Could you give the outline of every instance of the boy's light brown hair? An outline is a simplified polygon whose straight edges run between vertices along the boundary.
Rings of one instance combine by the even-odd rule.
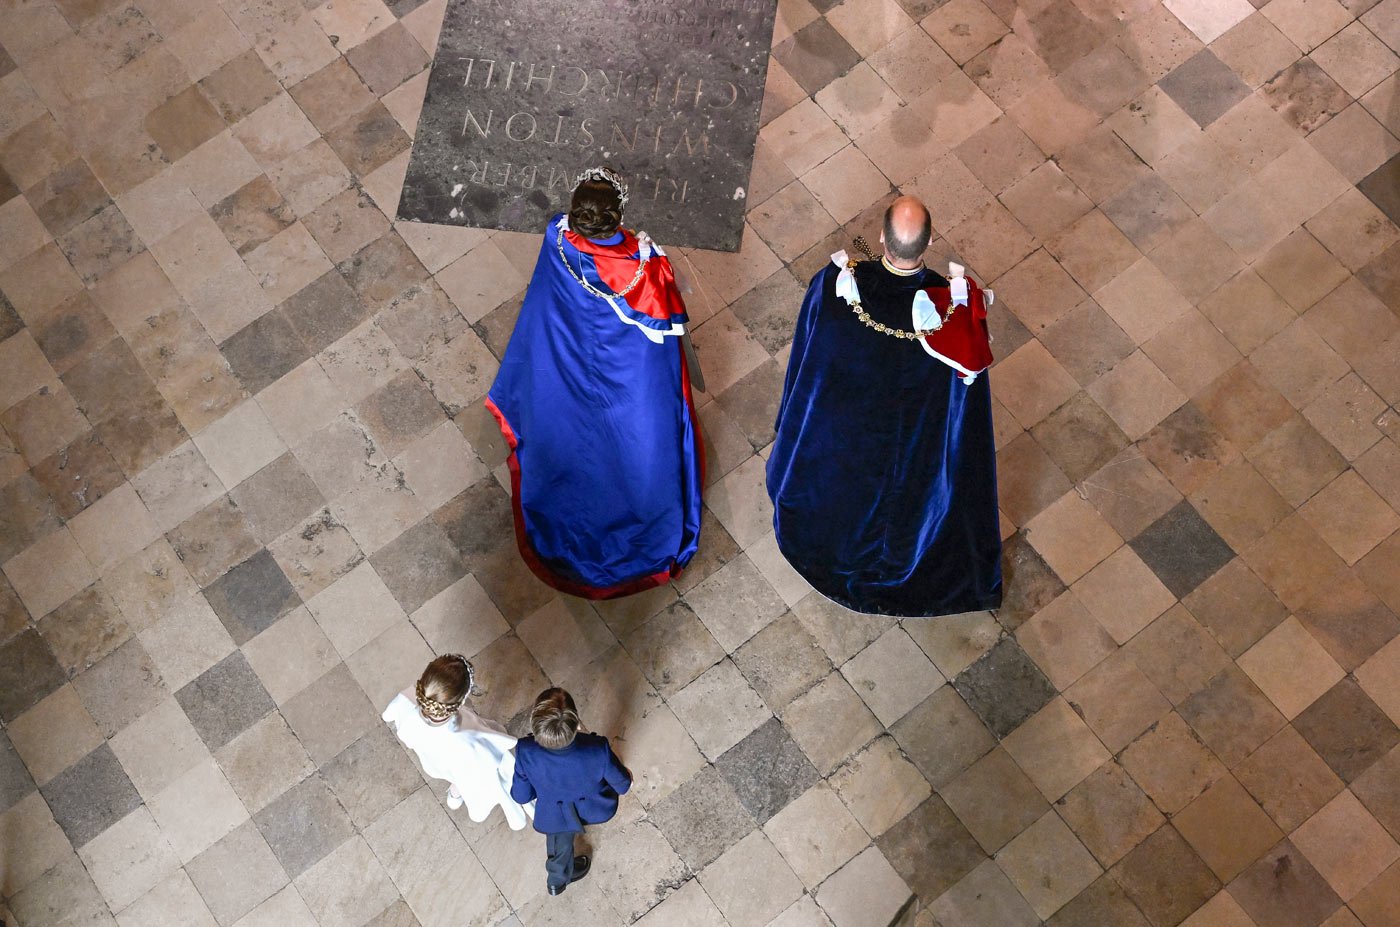
[[[531,729],[536,741],[545,748],[556,750],[568,747],[574,740],[580,725],[579,716],[574,701],[568,692],[560,688],[550,688],[539,694],[531,713]]]

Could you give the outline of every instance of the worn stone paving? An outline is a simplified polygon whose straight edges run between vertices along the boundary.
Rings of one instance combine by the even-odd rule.
[[[488,927],[883,927],[896,919],[923,927],[1397,927],[1400,918],[1400,125],[1400,0],[782,0],[742,252],[676,252],[711,393],[700,396],[710,475],[701,556],[672,587],[601,606],[557,596],[530,576],[513,548],[501,443],[482,407],[539,246],[539,237],[392,222],[444,0],[0,0],[0,888],[9,924],[30,927]],[[870,237],[895,190],[917,193],[933,208],[936,258],[958,257],[996,293],[996,415],[1008,598],[1000,612],[901,622],[843,612],[811,593],[776,553],[762,473],[791,327],[806,279],[858,231]],[[638,779],[616,822],[592,830],[595,872],[558,899],[544,895],[541,837],[450,813],[377,715],[436,651],[471,654],[484,675],[483,714],[511,722],[547,682],[572,688],[590,725],[611,736]]]

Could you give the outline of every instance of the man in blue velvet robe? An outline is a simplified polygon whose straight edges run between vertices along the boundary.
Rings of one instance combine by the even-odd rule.
[[[767,471],[777,542],[788,561],[818,592],[854,611],[902,616],[931,616],[997,608],[1001,601],[1000,541],[990,390],[987,375],[973,376],[913,337],[919,315],[916,294],[950,284],[921,261],[932,234],[928,211],[915,197],[900,197],[886,211],[882,260],[847,264],[842,254],[813,277],[798,319]]]

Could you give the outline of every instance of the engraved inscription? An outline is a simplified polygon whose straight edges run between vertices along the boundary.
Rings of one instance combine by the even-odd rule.
[[[578,0],[566,6],[550,0],[452,0],[448,8],[400,203],[399,218],[538,232],[551,214],[565,207],[575,176],[585,167],[605,162],[623,173],[632,189],[626,222],[672,244],[735,250],[740,237],[777,0]]]

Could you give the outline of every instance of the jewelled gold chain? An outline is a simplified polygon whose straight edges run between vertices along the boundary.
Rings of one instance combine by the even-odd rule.
[[[864,309],[860,300],[849,303],[851,308],[862,323],[880,333],[906,340],[914,340],[934,334],[938,329],[933,329],[914,331],[908,331],[888,326],[873,319]],[[953,314],[956,307],[951,304],[948,311],[943,317],[941,324],[946,324]],[[853,273],[857,265],[857,261],[848,261],[847,268]]]

